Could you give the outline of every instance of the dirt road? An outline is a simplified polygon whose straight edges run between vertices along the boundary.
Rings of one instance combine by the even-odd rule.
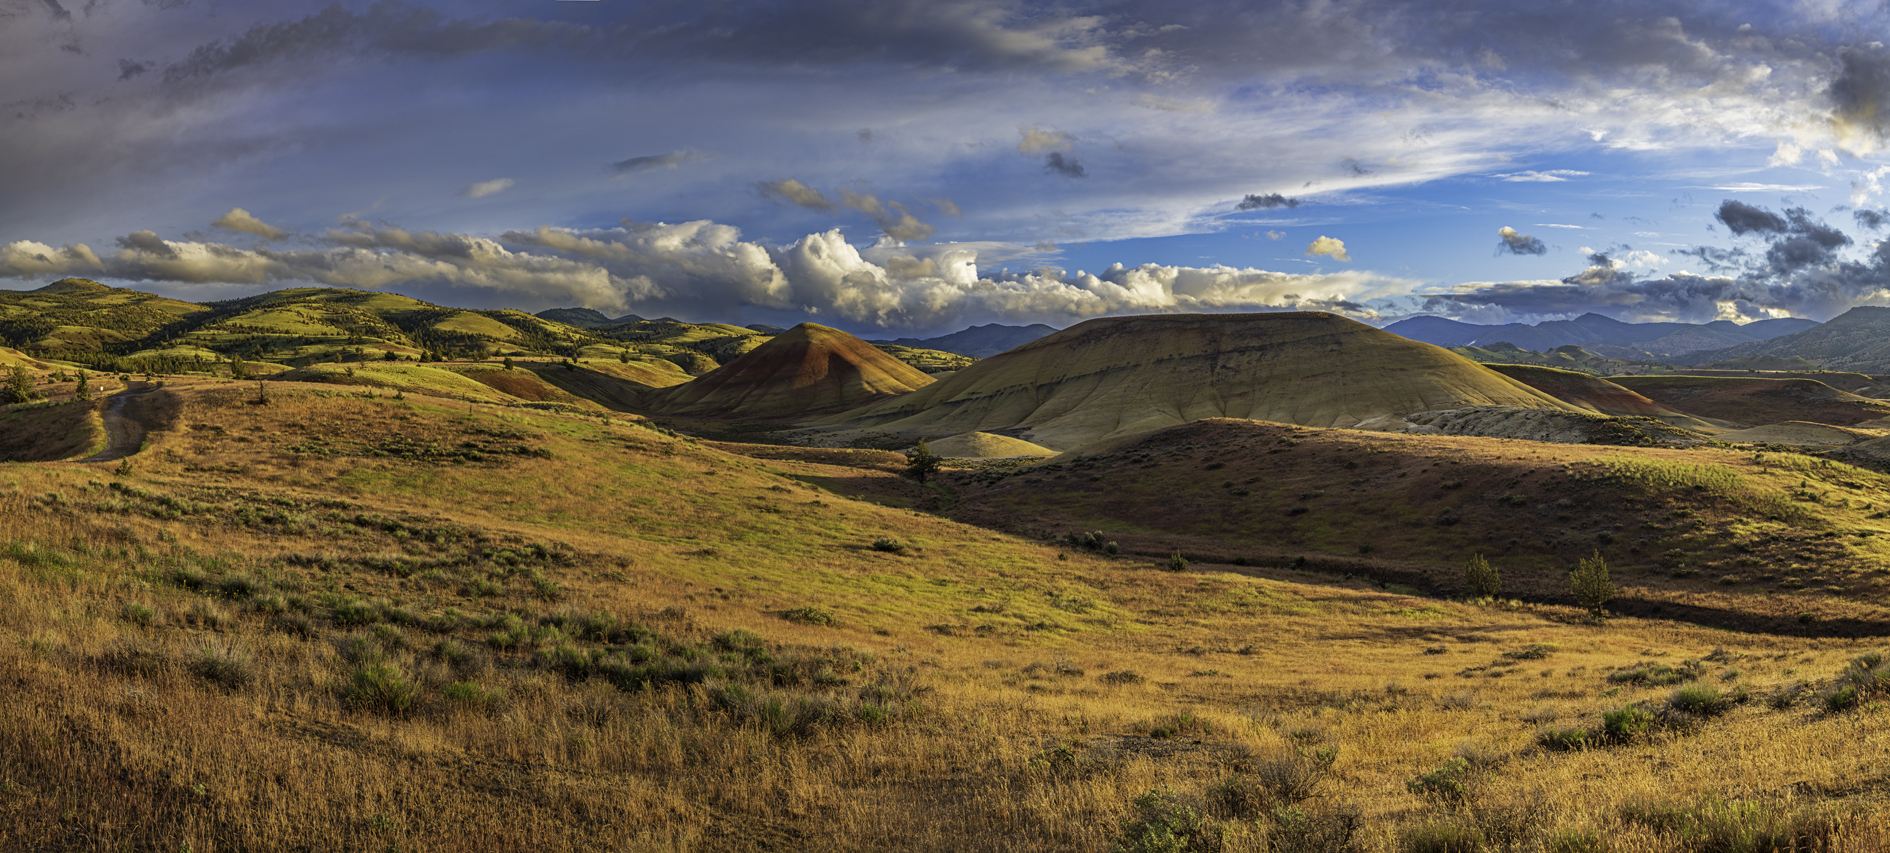
[[[113,462],[135,454],[142,448],[147,432],[143,398],[159,390],[159,385],[143,382],[131,382],[126,389],[111,396],[102,415],[108,438],[108,446],[101,452],[77,461],[84,463]]]

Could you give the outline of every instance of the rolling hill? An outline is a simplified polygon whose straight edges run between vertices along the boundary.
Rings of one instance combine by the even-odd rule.
[[[1667,407],[1699,416],[1746,426],[1756,426],[1794,421],[1807,421],[1837,426],[1853,426],[1890,417],[1890,403],[1848,393],[1810,379],[1786,379],[1711,377],[1670,375],[1658,376],[1614,377],[1614,382]]]
[[[1868,373],[1890,373],[1890,308],[1859,306],[1821,325],[1784,336],[1691,354],[1680,362],[1695,365],[1723,364],[1729,367],[1755,366],[1749,360],[1760,357],[1806,360],[1826,369],[1856,371]]]
[[[958,332],[926,339],[902,338],[889,341],[876,341],[872,343],[942,351],[977,358],[986,358],[1054,333],[1057,329],[1041,324],[1020,327],[993,323],[982,326],[972,326]]]
[[[917,437],[941,437],[970,431],[1015,436],[1054,450],[1067,450],[1102,439],[1210,417],[1274,420],[1322,427],[1372,425],[1401,429],[1397,417],[1409,413],[1483,405],[1572,412],[1572,407],[1442,349],[1418,343],[1334,315],[1312,312],[1216,315],[1164,315],[1095,319],[986,359],[920,391],[828,420],[828,427],[878,430]]]
[[[933,383],[932,378],[846,332],[806,322],[759,345],[747,353],[694,380],[646,396],[646,405],[655,412],[673,416],[767,420],[804,418],[869,405],[883,398],[906,394]]]
[[[1675,323],[1627,323],[1591,312],[1572,320],[1546,321],[1535,324],[1476,325],[1432,316],[1413,317],[1385,326],[1385,331],[1443,347],[1480,346],[1506,342],[1526,350],[1544,352],[1568,345],[1621,347],[1627,352],[1610,352],[1605,355],[1633,358],[1662,357],[1764,340],[1801,331],[1817,325],[1815,321],[1793,318],[1768,319],[1742,325],[1723,320],[1704,324]]]

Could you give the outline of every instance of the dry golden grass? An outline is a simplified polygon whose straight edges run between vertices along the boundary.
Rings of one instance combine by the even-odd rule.
[[[1811,849],[1876,850],[1890,843],[1882,704],[1826,714],[1819,698],[1865,643],[1755,636],[1632,618],[1591,625],[1569,609],[1415,598],[1336,579],[1317,584],[1213,572],[1161,572],[1149,561],[1078,553],[844,495],[916,490],[834,452],[746,459],[621,418],[302,390],[249,406],[239,386],[172,388],[177,416],[125,474],[94,466],[13,465],[0,477],[0,849],[745,850],[1104,850],[1119,842],[1135,798],[1164,787],[1205,809],[1219,839],[1185,849],[1422,849],[1408,835],[1434,823],[1475,827],[1493,849],[1715,850],[1715,835],[1684,820],[1729,802],[1745,824],[1795,814]],[[1600,714],[1635,703],[1657,711],[1674,690],[1608,678],[1653,662],[1752,698],[1727,712],[1628,742],[1563,753],[1536,745],[1543,727],[1599,726]],[[1313,787],[1294,809],[1250,812],[1208,797],[1226,778],[1272,779],[1300,767]],[[729,664],[701,678],[627,684],[603,663],[649,653]],[[1475,760],[1463,801],[1415,795],[1407,784],[1461,755]],[[413,689],[411,706],[390,712],[362,682],[382,665]],[[1293,826],[1338,826],[1357,815],[1350,846],[1285,845]],[[584,621],[603,610],[642,626],[637,636],[589,633]],[[1803,681],[1804,696],[1775,709],[1768,696]],[[882,536],[908,544],[904,554],[870,547]],[[573,654],[598,665],[574,679]],[[548,453],[493,452],[492,443]]]

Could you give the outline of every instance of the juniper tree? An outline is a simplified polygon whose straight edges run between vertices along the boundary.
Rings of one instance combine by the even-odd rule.
[[[921,439],[915,447],[905,452],[908,462],[906,471],[920,483],[924,483],[941,468],[943,459],[930,451],[927,441]]]
[[[1477,598],[1495,597],[1501,591],[1501,581],[1499,571],[1480,553],[1473,556],[1464,569],[1464,586],[1471,596]]]
[[[9,404],[29,402],[38,396],[33,386],[33,379],[22,366],[15,366],[11,369],[3,392],[0,392],[0,399]]]
[[[1569,589],[1577,603],[1592,614],[1598,616],[1604,614],[1606,605],[1615,593],[1615,588],[1611,581],[1605,560],[1596,548],[1592,557],[1581,559],[1577,568],[1571,571],[1569,578]]]
[[[74,399],[80,401],[88,401],[92,399],[92,391],[88,381],[87,374],[81,371],[78,375]]]

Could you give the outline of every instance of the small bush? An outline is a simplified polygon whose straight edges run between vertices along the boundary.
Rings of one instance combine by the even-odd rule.
[[[190,661],[190,670],[199,677],[226,690],[239,690],[248,685],[254,676],[251,659],[247,652],[236,646],[207,644],[201,647]]]
[[[1168,559],[1163,567],[1166,571],[1175,572],[1187,571],[1190,562],[1177,550]]]
[[[1538,733],[1537,742],[1542,748],[1558,751],[1572,751],[1584,748],[1591,744],[1592,738],[1588,730],[1579,728],[1561,729],[1548,728]]]
[[[396,667],[385,663],[371,663],[354,669],[344,697],[347,704],[358,709],[394,715],[404,715],[414,710],[420,691]]]
[[[909,551],[910,546],[896,539],[888,537],[881,537],[874,540],[871,546],[872,551],[904,555]]]
[[[1604,712],[1603,717],[1604,730],[1611,739],[1618,741],[1626,741],[1646,735],[1654,729],[1659,722],[1657,717],[1650,712],[1633,706],[1628,706],[1609,712]]]
[[[1105,683],[1119,686],[1140,683],[1145,679],[1137,672],[1130,670],[1122,670],[1102,674],[1098,679]]]
[[[1401,840],[1401,850],[1407,853],[1481,853],[1485,848],[1486,838],[1482,830],[1471,824],[1453,821],[1444,821],[1421,824],[1406,831]]]
[[[1675,691],[1669,701],[1669,707],[1679,711],[1703,717],[1716,716],[1730,709],[1737,701],[1736,696],[1724,693],[1716,686],[1705,683],[1696,683],[1681,688]]]
[[[1178,853],[1191,850],[1210,850],[1218,848],[1220,834],[1217,827],[1194,806],[1183,801],[1167,787],[1152,789],[1134,800],[1132,813],[1122,820],[1117,841],[1111,848],[1111,853]]]
[[[142,626],[149,626],[159,621],[158,615],[153,608],[143,605],[132,603],[125,606],[123,615],[126,620]]]
[[[1636,802],[1624,807],[1621,815],[1628,821],[1653,828],[1662,835],[1686,842],[1686,850],[1764,853],[1834,849],[1843,822],[1827,807],[1799,805],[1787,802],[1726,801],[1711,797],[1692,803]]]
[[[836,625],[838,621],[834,614],[829,611],[810,606],[804,606],[783,611],[780,616],[788,621],[806,625],[821,626],[831,626]]]
[[[1607,604],[1615,594],[1615,588],[1611,581],[1607,564],[1597,549],[1591,558],[1581,558],[1576,569],[1572,570],[1569,576],[1569,589],[1577,604],[1596,617],[1605,614]]]
[[[1468,797],[1470,786],[1473,780],[1473,769],[1466,759],[1458,757],[1448,760],[1441,766],[1408,782],[1407,789],[1420,797],[1454,803],[1461,802]]]
[[[442,695],[450,707],[465,710],[487,710],[503,697],[503,691],[496,689],[486,689],[474,681],[452,683],[442,688]]]
[[[1554,644],[1536,643],[1523,648],[1503,653],[1503,657],[1515,660],[1538,660],[1545,659],[1558,650]]]

